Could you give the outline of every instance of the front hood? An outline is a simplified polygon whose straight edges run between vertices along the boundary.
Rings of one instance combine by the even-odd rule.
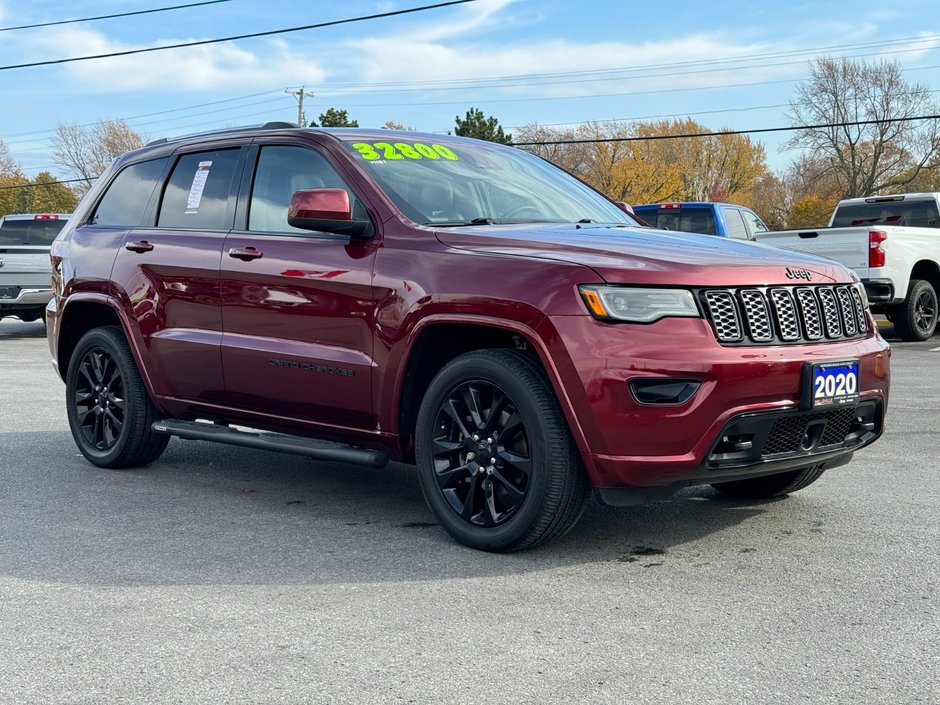
[[[723,286],[847,282],[856,280],[855,274],[838,263],[824,258],[745,241],[732,240],[715,236],[640,228],[589,224],[578,227],[568,224],[534,224],[470,226],[437,230],[439,242],[451,247],[476,252],[544,259],[583,265],[592,269],[606,282],[640,284],[673,284],[693,286]]]

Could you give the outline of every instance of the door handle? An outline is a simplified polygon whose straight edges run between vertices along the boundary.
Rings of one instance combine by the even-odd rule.
[[[152,251],[154,249],[154,245],[145,240],[137,242],[130,242],[125,245],[125,249],[133,252],[140,253]]]
[[[252,260],[261,258],[263,256],[263,252],[251,246],[244,248],[233,248],[229,249],[228,254],[229,256],[246,262]]]

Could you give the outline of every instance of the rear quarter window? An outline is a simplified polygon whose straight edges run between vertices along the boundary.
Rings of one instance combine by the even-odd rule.
[[[140,226],[151,198],[159,183],[168,159],[164,158],[129,165],[116,176],[101,199],[91,220],[91,224],[99,226],[112,226],[135,227]]]

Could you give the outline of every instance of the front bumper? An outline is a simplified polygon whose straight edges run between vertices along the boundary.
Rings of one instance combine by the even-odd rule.
[[[853,452],[874,441],[881,433],[888,400],[890,350],[870,319],[868,338],[812,344],[738,347],[720,347],[706,321],[699,319],[664,319],[652,325],[614,325],[574,316],[553,318],[557,345],[564,348],[571,369],[561,369],[562,376],[576,375],[580,384],[566,389],[572,408],[571,419],[590,481],[595,488],[661,488],[664,493],[688,485],[771,474],[822,463],[832,467],[848,460]],[[804,362],[858,358],[860,399],[856,406],[824,412],[800,412]],[[693,379],[702,382],[696,394],[681,404],[640,404],[629,391],[629,381],[637,379]],[[731,435],[740,446],[722,445],[723,437]],[[811,417],[835,412],[838,417]]]
[[[624,487],[594,488],[595,496],[600,503],[610,506],[643,504],[660,499],[687,486],[742,480],[820,465],[827,469],[847,464],[857,450],[876,440],[883,431],[883,405],[880,399],[867,399],[857,405],[819,411],[802,411],[794,410],[751,413],[733,417],[721,431],[704,463],[694,471],[669,485],[649,487]]]

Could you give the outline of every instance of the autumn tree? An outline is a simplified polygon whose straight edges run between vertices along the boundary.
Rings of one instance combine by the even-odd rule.
[[[319,125],[313,120],[309,121],[309,126],[314,127],[359,127],[358,121],[349,119],[347,110],[330,107],[323,113],[319,114]]]
[[[472,108],[466,112],[465,117],[455,116],[455,135],[475,138],[503,144],[512,144],[512,135],[504,132],[503,128],[499,125],[497,118],[492,116],[486,117],[480,109]]]
[[[77,205],[78,200],[75,193],[65,185],[54,178],[49,172],[42,171],[29,181],[30,187],[22,189],[26,194],[27,203],[25,211],[36,213],[71,213]]]
[[[810,150],[811,156],[825,161],[827,168],[823,175],[832,175],[838,180],[842,197],[856,197],[901,190],[917,179],[921,171],[936,160],[940,146],[940,120],[921,117],[940,113],[940,105],[925,85],[907,83],[898,62],[884,60],[872,63],[846,58],[823,57],[812,62],[808,80],[798,86],[795,98],[790,101],[788,116],[790,124],[797,129],[785,146]]]
[[[99,121],[90,126],[61,123],[57,125],[55,136],[51,139],[53,157],[60,168],[71,177],[80,180],[80,190],[84,191],[90,188],[93,182],[107,167],[113,159],[127,151],[143,147],[146,138],[128,126],[124,120],[112,120],[110,121]]]
[[[587,123],[574,130],[554,130],[545,127],[524,126],[517,140],[527,149],[570,171],[613,199],[637,203],[688,200],[731,200],[749,206],[753,190],[767,172],[764,147],[745,136],[714,134],[691,119],[648,123]],[[698,137],[682,137],[691,134],[702,135]]]
[[[381,129],[384,129],[400,131],[416,131],[416,128],[408,126],[400,122],[392,120],[387,120],[381,127]]]
[[[11,156],[5,143],[0,139],[0,215],[4,215],[9,213],[26,212],[22,202],[24,197],[24,187],[28,182],[17,163]]]

